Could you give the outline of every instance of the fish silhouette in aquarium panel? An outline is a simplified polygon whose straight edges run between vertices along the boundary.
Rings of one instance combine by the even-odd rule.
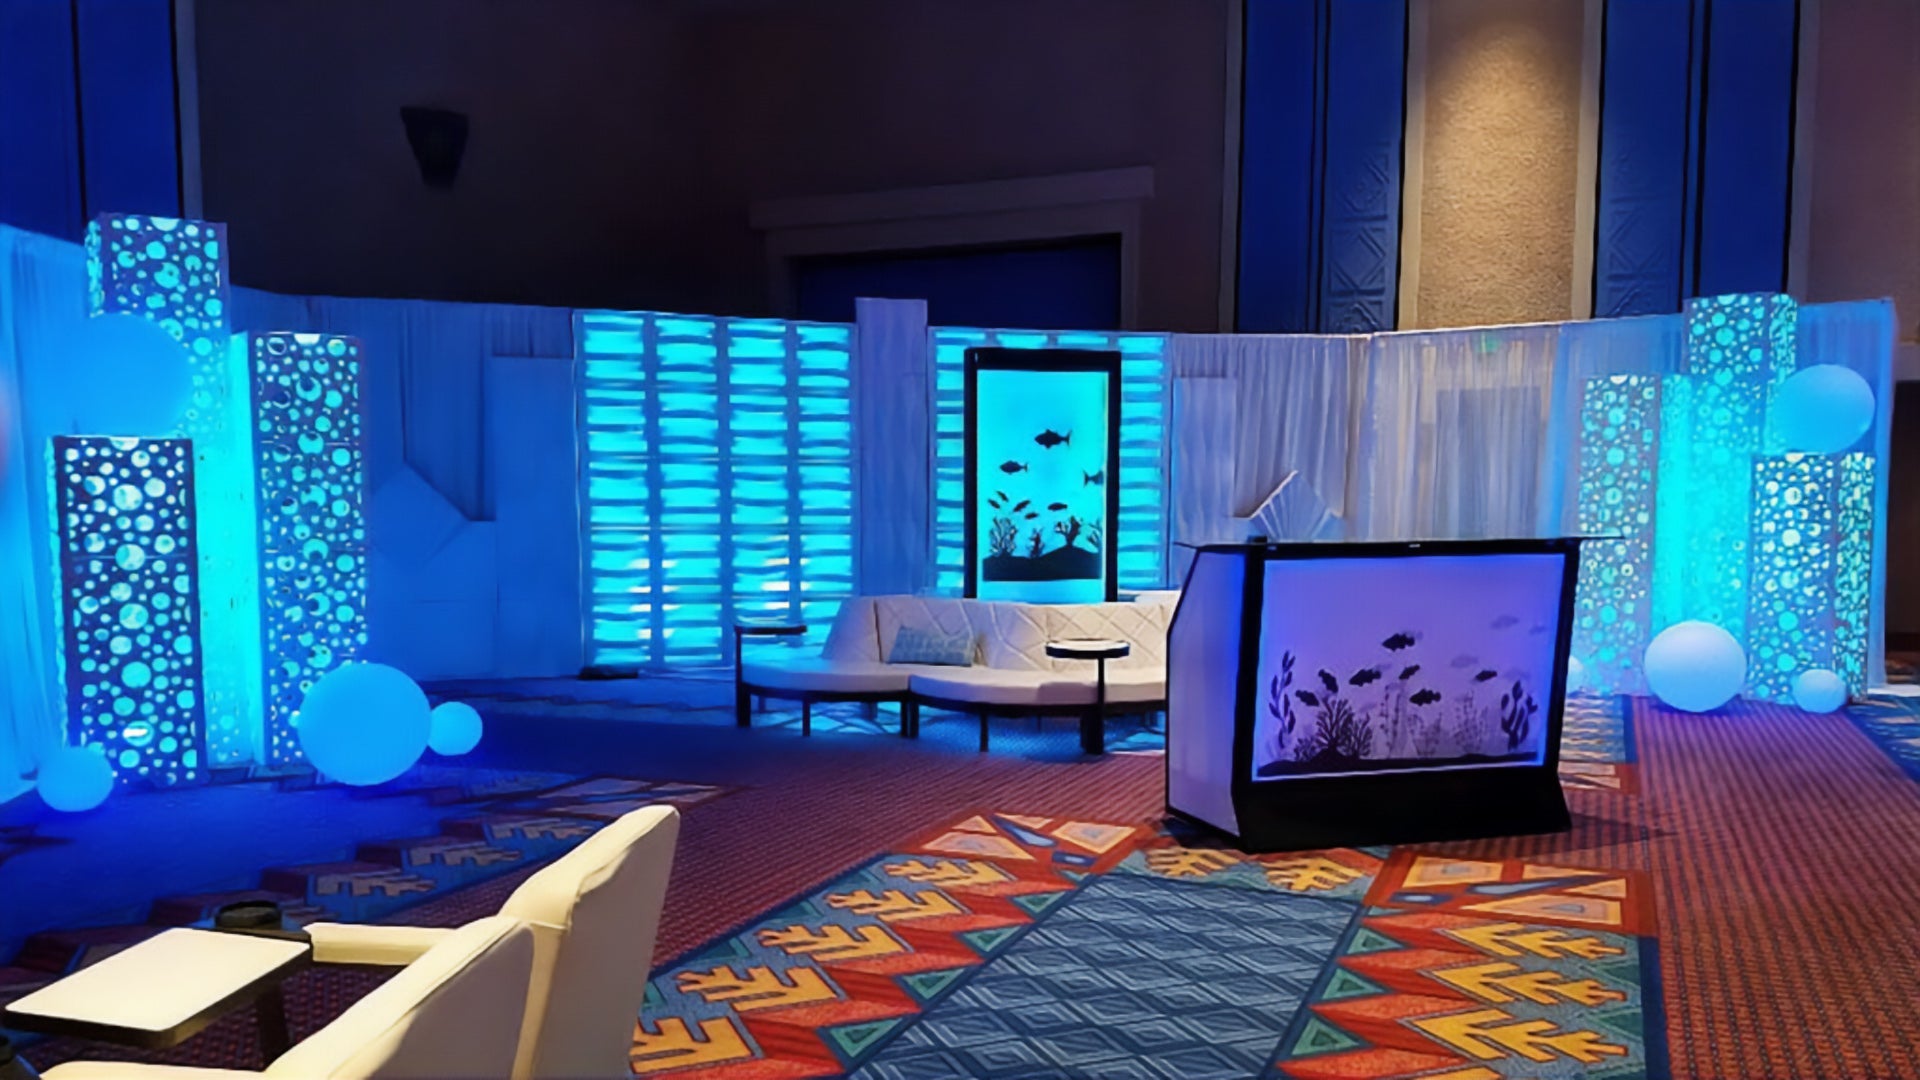
[[[1101,470],[1088,474],[1083,472],[1083,486],[1096,486],[1103,485],[1105,481],[1105,471]]]
[[[1048,505],[1047,510],[1054,512],[1058,512],[1068,509],[1068,505],[1063,502],[1055,502]]]
[[[1056,432],[1050,428],[1035,437],[1034,441],[1043,448],[1050,450],[1057,446],[1071,445],[1072,432],[1070,431],[1063,435]]]
[[[1011,475],[1023,472],[1029,471],[1028,465],[1009,460],[998,466],[999,470],[1006,474]]]

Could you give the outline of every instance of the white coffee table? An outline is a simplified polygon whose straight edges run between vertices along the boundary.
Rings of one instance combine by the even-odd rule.
[[[0,1025],[18,1030],[154,1049],[176,1046],[230,1012],[253,1003],[260,1017],[262,1046],[268,1062],[289,1049],[281,982],[310,963],[310,943],[292,938],[180,928],[167,930],[12,1002],[0,1015]]]

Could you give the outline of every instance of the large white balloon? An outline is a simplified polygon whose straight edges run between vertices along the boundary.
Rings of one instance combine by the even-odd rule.
[[[1734,698],[1744,686],[1747,669],[1746,657],[1737,640],[1723,628],[1703,621],[1686,621],[1667,628],[1655,637],[1644,654],[1643,670],[1650,689],[1663,702],[1682,711],[1703,712],[1714,710]]]
[[[116,779],[100,745],[55,748],[39,765],[37,788],[43,800],[50,808],[67,813],[83,812],[98,807],[111,793]]]
[[[406,674],[385,665],[356,661],[324,674],[308,691],[294,722],[302,749],[313,766],[329,778],[353,786],[377,785],[398,778],[416,763],[427,747],[431,725],[430,705],[424,693]]]
[[[187,349],[157,324],[135,314],[113,313],[87,318],[80,327],[61,370],[63,396],[75,434],[146,437],[171,435],[180,425],[192,392],[192,374]]]
[[[1789,450],[1813,453],[1835,453],[1851,448],[1872,426],[1876,412],[1874,391],[1858,373],[1840,365],[1824,364],[1800,369],[1780,384],[1771,403],[1774,427]]]

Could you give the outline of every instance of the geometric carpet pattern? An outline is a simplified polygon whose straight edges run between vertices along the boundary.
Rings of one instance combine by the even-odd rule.
[[[1639,792],[1629,701],[1626,697],[1573,694],[1566,697],[1560,753],[1559,774],[1564,787],[1570,790],[1598,790],[1630,795]]]
[[[1850,719],[1912,778],[1920,781],[1920,698],[1894,695],[1871,695],[1854,703],[1844,710]]]
[[[1475,861],[1384,848],[1250,856],[1183,832],[1020,815],[976,813],[926,834],[658,970],[637,1027],[632,1062],[637,1074],[683,1080],[857,1076],[863,1080],[1283,1077],[1319,1080],[1371,1077],[1662,1076],[1666,1068],[1649,892],[1641,874],[1512,861]]]

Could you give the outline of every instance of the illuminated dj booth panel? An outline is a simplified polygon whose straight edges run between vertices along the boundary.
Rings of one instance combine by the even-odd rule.
[[[1251,851],[1519,834],[1564,829],[1569,821],[1557,778],[1561,709],[1577,572],[1577,540],[1508,540],[1349,544],[1210,545],[1199,549],[1175,616],[1169,643],[1169,809],[1230,834]]]

